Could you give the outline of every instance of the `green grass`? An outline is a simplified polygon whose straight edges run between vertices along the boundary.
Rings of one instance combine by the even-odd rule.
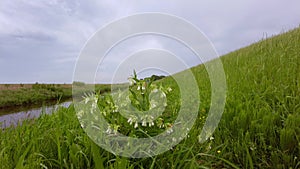
[[[134,159],[118,157],[104,150],[93,143],[84,132],[77,120],[73,106],[62,108],[52,115],[44,115],[33,121],[27,121],[21,126],[0,131],[0,163],[2,168],[300,168],[300,66],[300,29],[295,29],[284,34],[267,39],[221,57],[225,71],[227,83],[227,99],[224,113],[218,127],[213,135],[213,139],[202,144],[198,144],[198,137],[210,106],[210,82],[206,71],[203,65],[191,68],[198,81],[201,101],[198,118],[188,137],[170,150],[157,156],[141,159]],[[179,93],[173,79],[168,77],[157,82],[170,87],[175,90],[168,97],[168,107],[166,111],[166,117],[177,110]]]
[[[285,34],[271,38],[248,47],[232,53],[222,58],[225,71],[227,75],[228,91],[226,107],[222,120],[219,126],[219,131],[215,133],[216,145],[225,144],[226,159],[238,164],[243,164],[242,167],[259,168],[287,168],[288,166],[292,168],[299,168],[300,164],[299,160],[300,154],[300,89],[300,29],[296,29]]]

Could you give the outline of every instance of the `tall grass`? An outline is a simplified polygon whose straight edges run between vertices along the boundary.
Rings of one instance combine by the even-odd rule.
[[[227,81],[227,98],[225,110],[219,125],[212,137],[203,144],[199,144],[197,137],[200,133],[208,111],[210,107],[210,82],[206,71],[203,65],[192,68],[198,82],[201,100],[198,118],[188,137],[170,150],[162,154],[150,158],[138,159],[123,158],[114,155],[97,146],[89,139],[80,126],[73,107],[62,108],[52,115],[44,115],[33,121],[27,121],[21,126],[0,131],[0,164],[2,168],[300,168],[300,82],[300,29],[296,29],[284,34],[268,39],[231,53],[221,58],[225,70]],[[174,93],[168,97],[169,108],[165,111],[176,111],[179,93],[172,78],[168,77],[157,82],[172,87]]]
[[[229,54],[222,58],[225,71],[227,75],[228,92],[226,108],[221,122],[219,126],[219,130],[215,134],[215,145],[225,144],[224,153],[225,158],[243,167],[250,168],[299,168],[300,164],[299,160],[300,154],[300,85],[300,29],[296,29],[285,34],[261,41],[248,47]]]

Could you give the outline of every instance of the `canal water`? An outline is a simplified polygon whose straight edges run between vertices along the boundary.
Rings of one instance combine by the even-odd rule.
[[[22,122],[22,120],[27,119],[31,119],[39,117],[42,113],[50,114],[54,112],[59,107],[69,107],[69,105],[73,102],[71,101],[66,101],[59,104],[52,105],[48,105],[36,108],[28,107],[22,107],[10,109],[0,109],[0,128],[4,128],[8,127],[12,125],[17,125],[17,124]]]

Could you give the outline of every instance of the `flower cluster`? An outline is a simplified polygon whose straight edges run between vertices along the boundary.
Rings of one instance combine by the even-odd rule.
[[[155,125],[160,128],[165,128],[164,121],[162,118],[158,118],[158,113],[163,112],[165,107],[167,106],[166,99],[166,94],[170,93],[172,90],[170,87],[166,88],[161,85],[154,84],[154,79],[150,78],[138,79],[135,70],[132,77],[128,78],[129,82],[129,92],[130,90],[129,96],[130,102],[126,102],[127,104],[122,104],[122,108],[126,109],[130,105],[128,104],[132,105],[139,110],[139,114],[131,114],[127,121],[130,125],[134,125],[134,129],[138,127],[139,123],[144,127],[148,126],[151,127]],[[125,101],[120,101],[123,102]]]
[[[143,128],[147,127],[152,128],[152,127],[161,129],[164,128],[168,129],[169,134],[173,132],[171,127],[171,124],[166,122],[161,115],[167,105],[167,94],[173,90],[169,87],[166,88],[161,85],[154,83],[154,79],[148,78],[142,79],[138,79],[135,71],[132,77],[128,78],[129,82],[129,90],[122,90],[120,89],[114,92],[107,94],[102,95],[92,94],[86,94],[83,98],[83,104],[88,105],[89,113],[94,117],[98,117],[90,120],[95,124],[100,121],[97,120],[104,117],[105,119],[110,125],[103,129],[108,134],[117,134],[117,132],[121,130],[125,131],[132,127],[125,127],[127,126],[131,126],[134,128],[143,127]],[[78,118],[83,118],[85,113],[81,110],[78,114]],[[100,114],[96,114],[96,110],[99,110]],[[125,116],[126,121],[122,120]]]

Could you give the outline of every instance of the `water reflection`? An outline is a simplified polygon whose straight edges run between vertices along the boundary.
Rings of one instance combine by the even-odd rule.
[[[5,128],[10,126],[13,125],[17,125],[17,124],[22,122],[22,120],[27,119],[31,119],[39,117],[41,113],[51,114],[52,113],[59,107],[67,107],[73,102],[71,101],[67,101],[56,105],[46,106],[45,106],[38,108],[34,108],[27,110],[20,111],[16,111],[12,113],[11,110],[9,110],[9,114],[7,114],[8,112],[3,111],[2,113],[1,111],[0,117],[0,124],[1,128]],[[5,114],[3,115],[1,115],[1,114]]]

